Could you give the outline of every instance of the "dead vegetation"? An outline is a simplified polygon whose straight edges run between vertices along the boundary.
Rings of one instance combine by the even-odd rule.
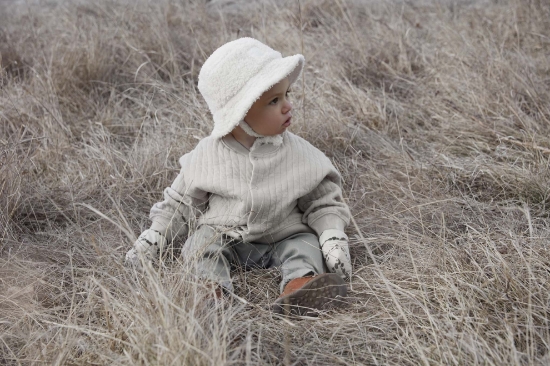
[[[280,364],[285,360],[294,365],[357,364],[382,365],[526,365],[549,364],[550,254],[548,249],[550,188],[550,5],[545,0],[461,1],[316,0],[236,1],[59,1],[0,3],[0,363],[8,365],[45,364],[128,364],[159,365]],[[236,298],[226,304],[208,306],[208,291],[170,254],[157,271],[139,278],[120,265],[133,237],[148,226],[148,211],[178,171],[177,159],[211,131],[211,119],[196,87],[198,71],[208,55],[219,45],[238,36],[254,36],[287,55],[300,52],[307,58],[303,78],[294,89],[296,124],[290,129],[324,150],[344,175],[346,196],[355,219],[349,227],[354,270],[347,307],[310,319],[281,320],[266,310],[278,294],[277,271],[236,272]]]

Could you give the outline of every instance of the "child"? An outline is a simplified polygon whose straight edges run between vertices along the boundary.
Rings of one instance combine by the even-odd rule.
[[[213,116],[214,126],[211,135],[200,141],[195,149],[180,158],[181,171],[171,186],[164,191],[164,201],[155,204],[150,211],[151,227],[143,232],[126,256],[126,263],[140,267],[141,260],[152,261],[165,243],[187,235],[190,224],[197,228],[183,245],[182,256],[185,261],[196,256],[198,276],[218,286],[218,297],[223,291],[232,291],[230,272],[231,266],[260,267],[280,267],[282,276],[281,295],[272,307],[275,312],[283,313],[282,304],[289,304],[293,312],[300,314],[323,308],[326,303],[347,293],[344,279],[351,275],[348,239],[344,231],[350,220],[349,207],[343,202],[339,174],[325,155],[305,140],[287,131],[292,122],[292,106],[288,98],[289,87],[298,79],[305,61],[301,54],[282,58],[280,53],[252,38],[241,38],[219,47],[205,62],[200,71],[198,86]],[[334,273],[325,273],[323,255],[329,271]]]

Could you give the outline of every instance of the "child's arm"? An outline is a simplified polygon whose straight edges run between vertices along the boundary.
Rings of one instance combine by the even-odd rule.
[[[139,268],[141,267],[141,261],[139,257],[141,255],[146,262],[150,262],[154,260],[166,242],[170,242],[175,238],[187,235],[190,221],[195,219],[206,209],[208,200],[208,193],[196,188],[189,188],[185,181],[192,181],[192,177],[186,177],[185,172],[189,170],[189,165],[192,159],[192,151],[180,158],[181,170],[171,186],[164,190],[164,200],[153,205],[150,212],[150,218],[152,222],[150,229],[145,230],[127,253],[125,259],[127,264]]]
[[[332,229],[343,231],[350,221],[350,212],[348,206],[343,200],[341,186],[340,188],[341,180],[339,173],[334,168],[325,177],[316,188],[298,200],[298,207],[304,212],[302,221],[309,226],[320,236],[325,230]]]
[[[344,231],[350,220],[350,214],[349,207],[344,202],[342,196],[342,191],[340,185],[341,180],[340,176],[336,170],[332,169],[330,173],[326,176],[316,188],[298,200],[299,208],[304,211],[303,222],[307,224],[314,229],[319,237],[320,245],[329,271],[339,274],[342,278],[346,279],[351,276],[351,261],[349,253],[348,238]]]
[[[196,187],[192,187],[186,182],[192,182],[192,177],[186,177],[186,172],[189,168],[192,158],[193,151],[181,157],[180,160],[181,170],[171,186],[166,188],[163,194],[164,200],[153,205],[150,212],[150,218],[152,221],[151,229],[160,232],[166,239],[169,242],[175,238],[187,235],[189,227],[188,223],[194,220],[206,210],[209,194]]]

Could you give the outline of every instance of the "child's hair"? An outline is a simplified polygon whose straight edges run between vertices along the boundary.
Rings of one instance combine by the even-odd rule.
[[[213,116],[214,126],[211,136],[221,137],[229,133],[241,122],[252,105],[262,94],[287,76],[291,85],[297,80],[303,68],[304,58],[301,54],[286,57],[256,39],[245,37],[227,43],[220,47],[206,60],[199,73],[198,88],[206,101]]]

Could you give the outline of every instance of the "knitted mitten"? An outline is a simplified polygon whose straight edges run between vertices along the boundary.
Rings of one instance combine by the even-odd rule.
[[[125,260],[125,265],[139,269],[142,269],[141,257],[145,263],[150,264],[157,259],[159,248],[165,245],[166,239],[159,231],[148,229],[143,231],[130,250],[126,253]]]
[[[351,275],[352,269],[349,251],[348,238],[346,234],[339,230],[330,229],[323,231],[320,237],[320,243],[325,262],[329,271],[337,274],[344,279],[348,279]]]

